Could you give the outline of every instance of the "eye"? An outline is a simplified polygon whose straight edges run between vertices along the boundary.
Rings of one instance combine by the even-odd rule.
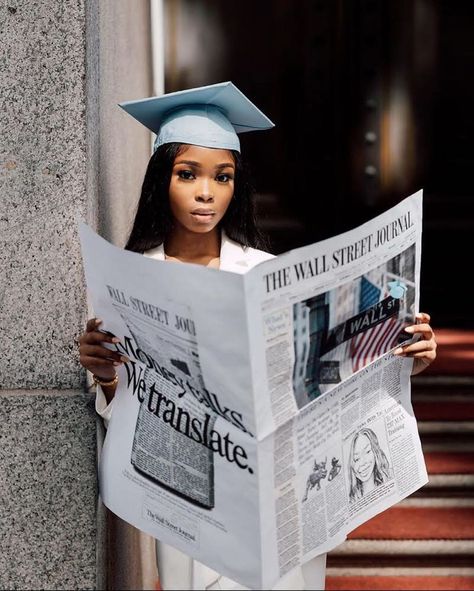
[[[177,176],[182,179],[185,180],[192,180],[194,177],[194,175],[192,171],[188,170],[180,170],[177,172]]]
[[[221,173],[216,176],[216,180],[219,182],[226,183],[232,180],[233,178],[234,177],[230,174],[226,173]]]

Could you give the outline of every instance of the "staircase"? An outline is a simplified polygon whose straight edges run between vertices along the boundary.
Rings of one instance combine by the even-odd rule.
[[[354,530],[343,544],[328,554],[326,590],[474,590],[474,331],[436,330],[439,347],[437,360],[425,372],[412,378],[412,400],[417,419],[430,482],[408,498]]]

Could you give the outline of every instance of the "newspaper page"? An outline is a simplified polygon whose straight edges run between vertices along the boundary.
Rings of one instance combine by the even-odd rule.
[[[104,320],[105,328],[122,340],[114,347],[131,359],[119,371],[119,385],[99,467],[101,497],[108,508],[128,522],[250,588],[271,588],[285,573],[342,542],[352,529],[415,491],[428,481],[410,397],[411,360],[393,356],[392,349],[411,338],[404,330],[418,309],[421,250],[422,195],[420,191],[371,221],[351,231],[264,262],[242,275],[191,265],[156,261],[112,246],[83,224],[80,229],[87,283],[96,315]]]
[[[259,530],[259,506],[255,409],[250,367],[244,285],[239,275],[194,265],[172,264],[115,248],[84,225],[81,229],[86,275],[95,315],[103,319],[105,327],[122,341],[114,347],[131,360],[119,369],[119,383],[99,465],[100,494],[106,506],[129,523],[207,564],[212,568],[236,578],[243,564],[248,571],[244,577],[250,586],[260,586],[261,541]]]
[[[421,252],[422,191],[356,229],[310,246],[288,252],[257,267],[246,275],[249,324],[252,329],[250,341],[254,372],[253,381],[258,391],[257,430],[261,439],[258,451],[274,464],[260,484],[264,499],[274,497],[274,504],[261,503],[262,522],[269,528],[265,533],[264,563],[281,576],[299,564],[320,553],[335,547],[354,528],[413,492],[428,481],[410,397],[410,377],[412,360],[395,357],[390,351],[412,338],[403,329],[413,323],[418,307]]]
[[[274,499],[273,505],[264,505],[267,544],[264,548],[264,559],[273,573],[277,570],[280,577],[296,566],[340,544],[348,533],[372,517],[409,495],[428,481],[415,419],[410,402],[410,383],[411,361],[388,353],[361,370],[339,385],[304,408],[296,418],[282,425],[259,444],[259,454],[264,454],[272,470],[267,470],[270,481],[262,479],[262,488],[267,482],[265,497]]]

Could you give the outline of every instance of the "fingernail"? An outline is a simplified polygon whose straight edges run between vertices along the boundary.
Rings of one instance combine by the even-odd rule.
[[[403,353],[403,349],[400,347],[394,350],[394,352],[395,355],[401,355],[399,354]]]
[[[113,343],[120,343],[120,339],[116,337],[113,337],[111,341]]]
[[[122,361],[126,363],[130,361],[130,359],[129,358],[125,356],[122,356],[120,357]]]
[[[409,333],[413,333],[414,332],[414,328],[410,326],[409,326],[404,329],[404,330]]]
[[[114,366],[118,366],[122,365],[122,362],[118,362],[114,361],[113,364]]]
[[[102,323],[102,320],[100,319],[96,319],[95,322],[96,325],[98,325]]]

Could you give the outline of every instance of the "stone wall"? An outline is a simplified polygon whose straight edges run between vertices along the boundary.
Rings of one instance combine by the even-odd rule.
[[[80,366],[75,338],[81,333],[89,314],[77,232],[77,219],[85,220],[113,242],[123,246],[149,154],[149,134],[119,108],[116,102],[151,95],[149,1],[105,0],[6,0],[0,7],[0,83],[3,101],[0,111],[0,388],[0,438],[2,453],[0,485],[0,589],[91,589],[105,586],[104,524],[97,520],[96,423],[85,372]]]

